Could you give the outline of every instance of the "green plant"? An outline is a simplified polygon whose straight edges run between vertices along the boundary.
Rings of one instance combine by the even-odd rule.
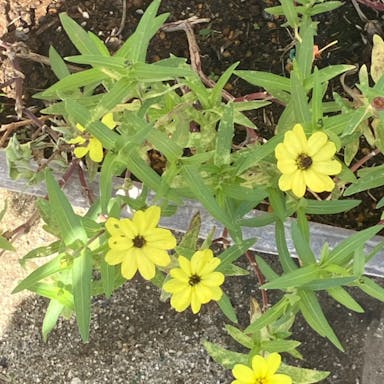
[[[40,200],[39,207],[47,229],[59,239],[48,246],[33,250],[22,260],[49,255],[51,259],[18,284],[14,292],[28,289],[50,299],[43,326],[45,340],[59,317],[75,313],[82,340],[88,341],[92,296],[103,294],[108,297],[138,270],[142,276],[163,290],[162,297],[166,299],[172,294],[171,305],[180,312],[191,305],[193,312],[198,312],[202,304],[215,300],[231,322],[237,323],[236,309],[220,286],[224,278],[249,273],[234,263],[245,253],[258,276],[263,275],[267,282],[259,281],[265,297],[268,290],[281,290],[282,298],[269,308],[266,300],[260,305],[254,302],[249,326],[243,330],[229,324],[226,328],[229,334],[250,352],[241,354],[207,342],[206,349],[216,361],[230,369],[241,364],[243,368],[234,368],[241,378],[252,361],[262,361],[254,356],[285,352],[299,358],[299,342],[291,339],[291,326],[299,312],[317,333],[327,338],[339,349],[343,348],[322,310],[316,293],[324,291],[339,303],[356,312],[364,311],[345,288],[356,287],[384,302],[384,289],[364,275],[364,265],[382,248],[383,243],[366,255],[364,244],[384,228],[379,224],[355,234],[331,250],[325,242],[320,256],[312,251],[307,215],[332,214],[350,209],[360,204],[359,199],[338,200],[343,196],[383,184],[380,167],[361,169],[358,180],[348,167],[358,146],[357,142],[361,135],[381,152],[383,127],[380,95],[384,85],[383,68],[374,66],[370,73],[376,85],[370,88],[366,69],[360,69],[358,106],[335,94],[333,100],[323,100],[330,80],[355,68],[341,64],[319,69],[314,65],[314,39],[317,27],[311,16],[334,9],[340,5],[339,1],[280,0],[280,6],[269,9],[271,14],[284,16],[294,33],[296,51],[289,78],[259,71],[236,70],[238,63],[231,65],[212,86],[208,88],[184,58],[172,57],[150,64],[146,62],[146,52],[150,40],[167,18],[166,14],[155,16],[161,0],[155,0],[147,9],[136,30],[112,57],[98,36],[85,31],[65,14],[60,15],[62,26],[80,53],[64,60],[88,67],[71,74],[63,60],[52,47],[50,53],[52,68],[60,81],[34,96],[51,103],[43,113],[60,116],[64,123],[58,128],[64,142],[76,145],[75,156],[85,159],[91,174],[100,171],[100,194],[84,216],[78,216],[48,169],[39,174],[45,178],[49,200]],[[252,142],[235,151],[232,143],[236,124],[256,131],[256,126],[243,112],[267,106],[269,101],[238,101],[223,97],[224,86],[233,74],[263,89],[284,106],[273,138]],[[190,228],[176,248],[169,239],[163,243],[155,236],[159,215],[171,216],[186,199],[195,199],[227,229],[230,246],[214,258],[209,251],[213,234],[199,247],[200,218],[191,218]],[[275,224],[276,241],[282,273],[277,273],[258,255],[254,261],[248,250],[258,239],[243,239],[242,227],[256,227]],[[286,383],[315,383],[326,377],[329,373],[298,368],[282,364],[279,371]],[[285,223],[292,214],[296,216],[290,232],[299,258],[298,263],[293,260],[288,250]],[[160,153],[166,160],[159,175],[149,164],[152,152]],[[252,219],[247,216],[260,202],[268,200],[272,210]],[[126,174],[121,183],[126,195],[114,195],[112,177]],[[136,198],[128,197],[133,185],[133,175],[142,182],[141,194]],[[132,219],[119,220],[126,205],[137,212]],[[174,249],[174,254],[156,260],[155,249],[165,250]],[[148,207],[149,191],[154,194],[153,204],[159,208]],[[138,218],[146,216],[150,225]],[[383,45],[376,37],[376,47]],[[101,279],[93,278],[96,270]],[[105,122],[108,115],[113,124]],[[277,371],[271,368],[271,377]]]

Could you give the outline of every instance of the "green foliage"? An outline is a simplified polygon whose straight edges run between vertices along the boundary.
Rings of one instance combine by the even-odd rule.
[[[355,177],[353,164],[362,136],[376,154],[384,149],[383,101],[384,79],[383,59],[384,42],[375,36],[370,74],[365,66],[360,67],[358,82],[350,100],[336,94],[325,100],[329,81],[341,76],[341,81],[356,67],[342,64],[316,68],[314,48],[318,25],[311,17],[331,11],[342,4],[337,1],[309,0],[280,0],[280,5],[267,10],[272,14],[285,16],[287,29],[291,27],[295,52],[288,77],[260,71],[237,70],[239,63],[233,64],[208,88],[186,59],[172,56],[154,63],[146,62],[149,42],[167,18],[167,14],[157,15],[161,0],[154,0],[143,15],[135,31],[113,56],[96,35],[85,30],[64,13],[59,16],[63,27],[79,54],[62,59],[52,46],[49,55],[53,71],[59,81],[34,96],[48,104],[44,113],[61,116],[61,125],[55,128],[65,142],[87,150],[83,160],[90,174],[100,178],[99,196],[83,217],[76,213],[50,170],[37,172],[32,151],[48,145],[44,140],[20,143],[15,135],[8,145],[7,156],[11,178],[23,177],[31,182],[46,181],[48,200],[39,200],[38,206],[47,230],[58,238],[48,245],[34,249],[20,260],[23,265],[35,258],[47,261],[16,285],[14,293],[26,289],[50,299],[42,328],[44,341],[60,317],[76,316],[79,332],[84,342],[89,340],[92,296],[99,295],[109,297],[125,282],[120,265],[109,265],[104,257],[110,249],[111,237],[104,224],[106,218],[121,218],[123,209],[142,210],[152,203],[161,207],[162,216],[171,216],[188,198],[198,201],[212,218],[225,227],[215,276],[245,276],[250,272],[236,263],[245,254],[263,292],[263,308],[252,298],[249,325],[226,325],[226,331],[249,353],[240,353],[206,341],[204,345],[213,359],[229,369],[238,364],[248,364],[255,354],[286,353],[301,359],[298,341],[291,339],[291,328],[299,312],[316,332],[342,350],[342,346],[324,314],[318,298],[318,291],[324,291],[337,302],[351,310],[361,313],[365,310],[350,294],[347,287],[357,287],[378,300],[384,301],[384,289],[364,275],[365,266],[383,247],[382,242],[367,254],[363,246],[384,228],[379,224],[352,235],[331,249],[325,241],[320,253],[312,245],[308,215],[329,215],[347,211],[359,205],[361,200],[341,198],[384,185],[382,165],[360,168]],[[298,123],[309,141],[318,133],[317,139],[327,136],[337,152],[336,157],[344,160],[341,172],[333,178],[334,190],[314,188],[301,197],[283,187],[281,166],[277,163],[278,152]],[[271,138],[264,139],[247,112],[267,106],[271,101],[250,101],[222,97],[224,88],[233,75],[261,88],[284,107]],[[200,214],[193,212],[188,229],[171,254],[169,266],[159,266],[151,282],[161,290],[161,299],[166,300],[171,295],[161,288],[173,278],[171,270],[176,267],[181,255],[190,261],[197,250],[207,250],[215,241],[216,228],[210,228],[210,234],[201,246],[199,239],[202,222]],[[279,267],[273,269],[261,255],[253,259],[248,251],[258,239],[243,239],[242,227],[259,227],[273,224]],[[294,383],[307,384],[321,381],[330,373],[283,365],[279,371],[292,377]],[[238,324],[237,308],[223,286],[223,294],[216,301],[223,314],[233,323]],[[258,135],[258,139],[236,147],[233,139],[239,126]],[[92,145],[104,148],[103,161],[95,164],[90,155]],[[265,298],[270,290],[280,290],[280,300],[269,306]],[[308,168],[300,163],[302,154],[287,164],[304,172],[312,166],[312,156]],[[254,217],[254,208],[262,203],[269,203],[269,211]],[[122,194],[115,194],[113,179],[120,176]],[[57,164],[65,164],[66,152],[58,150]],[[68,63],[86,65],[86,69],[74,72]],[[162,159],[160,169],[150,165],[155,155]],[[0,236],[0,248],[13,249],[6,239]],[[293,260],[288,244],[292,241],[299,261]],[[104,121],[107,116],[115,123],[112,128]],[[377,203],[377,208],[384,207],[384,198]],[[195,284],[193,280],[186,280],[191,287]],[[142,183],[139,189],[135,183],[137,179]]]

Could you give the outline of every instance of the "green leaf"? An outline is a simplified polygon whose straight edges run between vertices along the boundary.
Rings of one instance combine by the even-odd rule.
[[[248,359],[247,355],[241,353],[230,351],[225,349],[219,345],[204,340],[203,344],[206,350],[211,357],[215,361],[221,365],[226,369],[232,369],[235,364],[241,364],[248,365]]]
[[[224,251],[218,256],[221,260],[221,264],[219,266],[217,270],[220,270],[221,267],[231,263],[238,259],[241,256],[256,242],[256,239],[252,238],[251,239],[243,240],[241,243],[235,244],[231,246]]]
[[[45,257],[58,252],[62,243],[61,240],[58,240],[53,242],[48,245],[35,248],[29,252],[24,256],[19,261],[22,266],[24,266],[27,260],[35,258]]]
[[[230,165],[231,159],[232,141],[234,134],[233,108],[231,104],[227,104],[224,108],[223,116],[220,121],[216,137],[215,149],[214,160],[214,165],[219,166],[217,167]]]
[[[262,289],[279,289],[284,290],[290,288],[297,288],[302,286],[320,277],[321,271],[317,264],[313,264],[303,267],[299,268],[293,271],[285,273],[281,276],[261,286]]]
[[[156,17],[156,14],[160,5],[161,0],[154,0],[148,7],[141,19],[135,31],[125,42],[115,55],[129,59],[133,63],[141,61],[144,62],[146,57],[146,53],[150,41],[155,34],[168,17],[168,14],[163,14]]]
[[[289,305],[289,300],[287,297],[283,297],[279,302],[275,304],[254,321],[245,329],[244,333],[252,333],[257,331],[271,324],[279,318],[285,313],[287,308]]]
[[[52,300],[56,300],[60,303],[66,308],[70,310],[74,310],[74,304],[73,295],[66,289],[55,285],[44,283],[37,283],[29,288],[30,291],[35,293],[43,297],[48,298]]]
[[[292,99],[295,117],[296,122],[303,124],[307,123],[311,121],[311,115],[308,103],[308,99],[306,91],[302,83],[302,80],[296,70],[292,70],[290,75],[291,83],[292,95]]]
[[[359,172],[359,176],[361,176],[356,182],[347,188],[344,192],[344,196],[348,196],[367,190],[379,187],[384,185],[384,167],[382,164],[381,166],[371,167],[369,168],[369,172]]]
[[[100,54],[96,55],[85,54],[83,55],[69,56],[65,57],[65,60],[71,62],[79,64],[90,65],[96,67],[105,67],[111,69],[115,69],[119,70],[123,69],[128,68],[127,60],[121,57],[113,56],[100,56]]]
[[[62,255],[59,255],[47,263],[37,268],[33,272],[20,282],[12,292],[12,293],[16,293],[21,291],[25,289],[29,289],[35,284],[41,280],[58,272],[68,268],[65,264],[62,263]]]
[[[327,66],[319,70],[317,75],[318,77],[318,81],[321,83],[325,83],[335,77],[347,71],[348,71],[352,70],[356,68],[354,65],[330,65],[332,66]],[[304,80],[304,86],[307,91],[311,90],[314,86],[314,74],[311,75],[311,76]]]
[[[56,300],[51,300],[49,304],[48,305],[44,318],[42,326],[42,331],[43,341],[46,342],[49,334],[53,329],[56,325],[58,319],[64,307],[61,303]]]
[[[333,287],[335,288],[331,288],[327,289],[328,294],[335,300],[347,308],[354,311],[358,313],[364,313],[364,310],[360,305],[344,288],[340,287]]]
[[[181,240],[176,248],[177,253],[182,255],[190,259],[196,249],[199,237],[201,225],[201,217],[199,212],[196,212],[191,219],[189,225],[188,229]],[[186,252],[182,252],[184,248],[188,254]]]
[[[60,13],[59,17],[61,22],[64,29],[71,41],[81,54],[98,55],[99,51],[93,40],[88,36],[87,32],[72,19],[65,13]]]
[[[285,340],[275,339],[277,340],[273,340],[263,341],[261,342],[260,349],[264,351],[268,351],[270,353],[276,352],[279,353],[284,352],[288,352],[297,348],[301,344],[299,341],[291,340]]]
[[[10,251],[15,251],[15,249],[11,243],[6,239],[2,236],[0,236],[0,249],[2,249]]]
[[[322,103],[323,95],[323,89],[322,85],[319,80],[319,71],[317,67],[315,67],[313,76],[314,80],[314,85],[312,93],[311,103],[312,121],[312,127],[316,127],[320,120],[322,119],[323,115],[323,101]]]
[[[300,73],[303,79],[305,79],[309,77],[312,71],[314,55],[313,56],[314,36],[315,30],[314,23],[309,19],[303,19],[300,26],[300,35],[302,40],[296,43],[296,57],[295,57],[297,65],[300,69]],[[292,90],[293,97],[295,97],[295,92],[293,87]]]
[[[305,203],[304,207],[307,214],[318,215],[331,214],[335,214],[348,211],[354,208],[360,204],[362,200],[349,199],[351,200],[305,200]]]
[[[296,265],[292,258],[288,249],[285,234],[285,230],[283,222],[278,219],[275,224],[275,229],[276,247],[277,245],[279,259],[285,273],[293,271],[297,269]]]
[[[70,71],[68,70],[67,66],[64,61],[56,50],[53,46],[50,46],[49,51],[49,59],[52,70],[59,80],[65,77],[70,75]]]
[[[91,311],[91,297],[92,289],[91,291],[92,281],[92,258],[90,250],[87,248],[83,248],[79,256],[74,258],[72,272],[72,280],[74,300],[75,310],[78,327],[83,342],[88,342],[89,338],[90,317]]]
[[[115,287],[115,279],[117,270],[119,270],[120,266],[114,266],[110,265],[105,262],[104,257],[102,257],[100,261],[100,267],[101,279],[105,296],[108,298],[111,297]]]
[[[299,24],[299,19],[297,13],[296,7],[293,1],[289,0],[280,0],[280,4],[281,4],[284,15],[287,19],[288,23],[292,28],[296,28]]]
[[[221,299],[217,302],[221,310],[226,317],[231,321],[237,324],[238,322],[237,316],[235,311],[232,305],[229,297],[223,292]]]
[[[363,106],[353,112],[348,123],[344,128],[342,136],[343,137],[353,134],[359,127],[362,122],[369,118],[373,114],[371,105],[369,104],[364,106]]]
[[[257,255],[255,256],[256,262],[262,273],[266,278],[268,281],[272,281],[277,278],[280,277],[263,258]]]
[[[211,95],[209,97],[210,102],[212,106],[213,107],[220,104],[222,97],[222,91],[232,75],[235,69],[239,64],[239,62],[234,62],[231,66],[227,68],[223,74],[220,77],[211,91]]]
[[[191,76],[192,72],[190,67],[186,66],[178,67],[167,67],[163,65],[159,65],[158,63],[149,64],[143,63],[137,63],[132,66],[131,74],[129,75],[138,81],[143,82],[151,82],[166,81],[175,79],[179,77],[186,77]]]
[[[350,259],[351,254],[353,254],[355,250],[379,232],[383,227],[382,225],[377,225],[361,231],[349,237],[340,243],[331,251],[329,255],[326,259],[323,264],[324,266],[332,264],[342,265]]]
[[[379,285],[376,283],[371,279],[363,275],[357,285],[361,290],[370,296],[379,300],[383,302],[384,302],[384,288]]]
[[[221,223],[225,226],[230,230],[237,232],[238,230],[237,226],[233,222],[228,214],[222,209],[221,209],[208,186],[205,185],[204,181],[197,170],[195,166],[183,166],[182,172],[188,184],[191,191],[208,212]]]
[[[315,279],[312,281],[302,286],[306,289],[313,290],[322,290],[335,287],[339,287],[343,285],[348,285],[353,282],[357,280],[356,276],[347,276],[345,277],[322,277],[319,279]]]
[[[225,328],[229,335],[236,341],[243,346],[249,349],[252,349],[254,345],[253,339],[242,331],[231,325],[227,324],[226,323]]]
[[[323,380],[329,376],[330,372],[326,371],[322,371],[314,370],[298,367],[290,366],[282,363],[278,371],[280,373],[288,375],[292,378],[294,384],[310,384],[317,383]]]
[[[289,79],[285,77],[279,76],[268,72],[258,71],[242,70],[238,70],[234,72],[234,73],[241,78],[246,81],[253,85],[265,88],[266,90],[273,89],[282,90],[290,92],[291,90],[291,83]]]
[[[64,93],[69,91],[76,92],[82,87],[92,84],[98,84],[109,77],[106,73],[100,71],[100,69],[93,68],[86,70],[71,74],[63,78],[45,90],[34,95],[35,98],[49,99],[54,98],[59,98]]]
[[[78,241],[85,243],[88,238],[85,229],[83,228],[81,220],[79,216],[75,214],[71,205],[63,192],[49,170],[47,169],[45,173],[46,184],[48,192],[49,202],[52,214],[55,213],[55,219],[60,230],[60,234],[66,246],[70,246],[74,243]]]
[[[344,350],[333,330],[329,324],[314,293],[309,291],[301,290],[298,293],[301,299],[298,303],[302,314],[304,318],[311,327],[313,329],[322,336],[328,338],[339,350],[344,351]]]
[[[299,258],[304,266],[310,265],[312,264],[316,264],[316,258],[310,246],[309,240],[306,239],[301,230],[298,222],[292,222],[291,226],[292,238]]]

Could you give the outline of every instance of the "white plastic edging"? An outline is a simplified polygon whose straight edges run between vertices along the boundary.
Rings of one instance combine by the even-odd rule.
[[[163,217],[160,222],[161,226],[175,231],[184,232],[188,229],[189,222],[193,215],[199,210],[202,223],[200,237],[206,237],[213,226],[216,228],[216,237],[222,236],[223,226],[210,216],[208,212],[197,202],[192,200],[186,200],[184,205],[178,208],[177,213],[171,217]],[[319,255],[324,243],[327,242],[331,249],[343,240],[355,233],[355,231],[340,228],[311,222],[310,224],[311,242],[312,249],[316,255]],[[12,191],[29,194],[42,197],[46,195],[46,189],[44,183],[37,185],[29,185],[23,180],[13,180],[9,177],[4,150],[0,150],[0,187]],[[277,249],[275,243],[274,225],[268,225],[260,228],[253,228],[243,227],[243,234],[244,238],[255,238],[258,240],[251,249],[264,254],[277,255]],[[79,181],[77,174],[74,174],[69,181],[64,189],[64,191],[73,205],[77,207],[89,207],[88,201]],[[384,277],[384,251],[382,251],[366,265],[366,274],[380,277]],[[295,219],[289,219],[286,223],[286,230],[288,246],[289,251],[293,257],[297,257],[296,251],[290,236],[290,223]],[[377,236],[366,243],[366,252],[368,252],[380,242],[384,240],[384,237]],[[98,195],[98,182],[93,182],[89,187]],[[248,215],[247,217],[259,215],[265,212],[255,211],[252,215]],[[119,187],[119,182],[116,178],[115,184],[117,190]]]

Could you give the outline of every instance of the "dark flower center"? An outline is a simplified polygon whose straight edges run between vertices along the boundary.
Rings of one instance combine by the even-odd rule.
[[[299,155],[296,161],[296,163],[299,169],[302,170],[307,170],[311,166],[313,162],[311,157],[304,153],[303,153]]]
[[[197,285],[201,280],[200,276],[196,274],[194,274],[190,276],[189,281],[189,285],[192,286]]]
[[[142,248],[146,243],[146,241],[143,236],[139,235],[138,235],[133,239],[133,243],[134,247],[138,248]]]

